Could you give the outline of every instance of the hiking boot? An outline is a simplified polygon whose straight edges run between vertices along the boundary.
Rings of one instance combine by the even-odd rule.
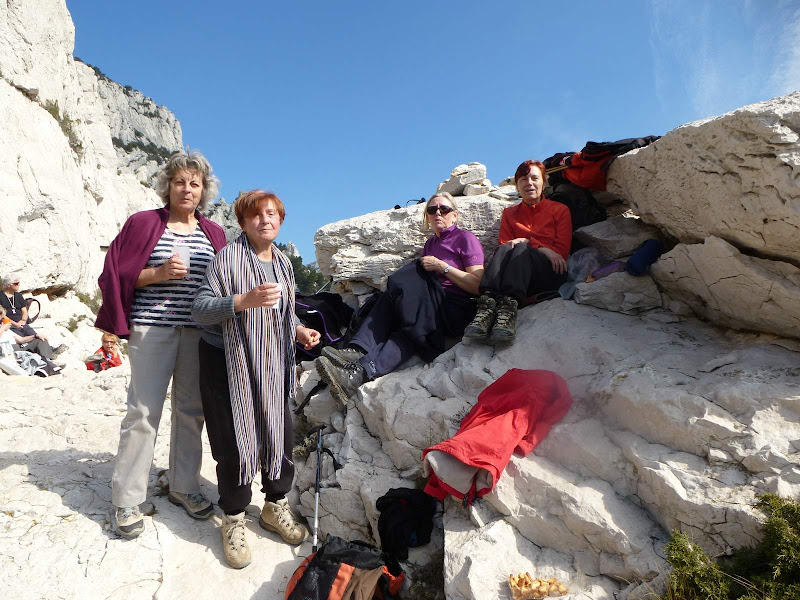
[[[52,351],[52,356],[51,358],[53,359],[57,357],[68,349],[67,345],[62,343]]]
[[[475,316],[471,322],[465,329],[463,336],[466,339],[477,339],[484,338],[488,335],[494,321],[496,313],[496,300],[485,293],[478,298],[477,305],[477,310]]]
[[[276,532],[289,544],[297,545],[303,542],[308,536],[308,530],[296,520],[288,505],[286,498],[274,502],[266,501],[262,510],[259,522],[260,526],[266,530]]]
[[[497,314],[495,323],[491,330],[490,339],[492,343],[508,343],[513,342],[516,334],[516,322],[518,305],[518,301],[509,297],[503,297],[497,303]]]
[[[349,363],[341,367],[337,366],[326,357],[321,357],[316,360],[316,368],[318,373],[323,380],[328,383],[334,396],[341,402],[346,405],[349,399],[355,392],[359,386],[363,384],[366,379],[366,374],[363,367],[358,363]]]
[[[329,346],[327,346],[321,349],[321,355],[327,358],[335,365],[339,367],[343,367],[351,363],[357,363],[365,354],[365,353],[355,348],[351,347],[339,349]]]
[[[175,492],[169,492],[168,497],[169,501],[176,505],[182,506],[190,516],[196,519],[207,519],[211,517],[213,513],[213,504],[209,501],[199,492],[186,494]]]
[[[246,527],[245,514],[242,512],[234,515],[223,514],[221,530],[224,557],[229,566],[236,569],[240,569],[250,564],[251,560],[251,553],[245,537]]]
[[[136,537],[144,531],[144,525],[143,516],[138,506],[132,507],[116,507],[112,515],[112,524],[114,529],[120,536],[131,539]]]

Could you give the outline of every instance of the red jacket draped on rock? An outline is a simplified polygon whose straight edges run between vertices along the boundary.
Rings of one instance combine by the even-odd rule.
[[[564,417],[573,402],[565,381],[553,371],[511,369],[481,393],[476,404],[464,418],[455,436],[425,450],[423,454],[423,473],[430,476],[425,492],[441,500],[448,494],[471,502],[475,496],[480,497],[493,490],[513,452],[523,456],[531,452],[549,432],[552,426]]]

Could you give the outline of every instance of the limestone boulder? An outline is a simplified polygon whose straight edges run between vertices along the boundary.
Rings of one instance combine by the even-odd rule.
[[[658,228],[643,222],[638,218],[619,215],[578,229],[573,233],[574,239],[589,247],[597,249],[603,259],[609,262],[616,259],[632,255],[647,239],[661,239],[662,236]]]
[[[661,294],[650,275],[633,276],[625,272],[619,272],[590,283],[579,283],[576,287],[573,298],[576,303],[583,304],[627,314],[635,314],[658,307],[662,306]]]
[[[725,240],[741,249],[748,249],[770,258],[797,262],[800,258],[800,196],[797,185],[800,166],[800,91],[789,95],[747,106],[717,117],[687,124],[677,128],[650,145],[619,157],[611,164],[608,175],[608,189],[625,199],[646,222],[663,228],[684,243],[697,243],[710,236]]]
[[[475,162],[459,165],[452,170],[449,178],[438,185],[436,191],[439,192],[447,192],[454,196],[459,196],[464,195],[465,186],[469,184],[476,184],[481,183],[485,180],[487,171],[485,165]]]
[[[488,194],[492,189],[491,181],[488,179],[483,179],[482,181],[474,183],[467,184],[464,188],[463,193],[464,196],[472,196],[484,194]]]
[[[689,307],[698,315],[724,327],[774,333],[784,337],[800,338],[800,269],[790,263],[757,258],[744,255],[728,242],[715,237],[709,237],[701,244],[680,244],[659,259],[651,268],[653,278],[672,300]]]
[[[511,185],[501,185],[489,192],[489,196],[498,199],[510,201],[519,201],[519,193],[512,181]]]

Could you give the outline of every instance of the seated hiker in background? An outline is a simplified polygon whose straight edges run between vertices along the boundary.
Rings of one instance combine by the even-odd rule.
[[[416,353],[428,363],[445,350],[444,336],[460,337],[474,314],[473,296],[477,295],[483,272],[483,249],[475,235],[456,226],[459,214],[453,197],[447,193],[438,193],[427,201],[423,215],[423,229],[432,229],[434,234],[425,242],[420,259],[403,267],[389,277],[386,288],[364,320],[348,347],[338,350],[330,346],[323,348],[322,355],[316,362],[316,367],[322,379],[330,385],[332,393],[344,404],[361,384],[391,372]]]
[[[498,249],[487,267],[480,287],[481,292],[475,317],[465,330],[464,337],[473,339],[488,338],[493,343],[513,341],[516,334],[517,307],[525,304],[529,296],[546,291],[555,290],[566,281],[568,256],[572,237],[571,216],[567,207],[544,197],[543,191],[546,182],[545,165],[539,161],[528,160],[520,164],[515,173],[515,183],[523,201],[504,210],[501,219]]]
[[[119,347],[120,341],[119,337],[112,333],[104,332],[101,338],[101,347],[85,362],[87,369],[95,372],[99,372],[114,367],[121,366],[122,362],[121,356],[119,353]]]
[[[11,332],[24,341],[17,341],[23,350],[33,352],[38,354],[47,360],[51,360],[68,348],[65,344],[61,344],[54,350],[50,345],[46,337],[42,334],[37,333],[28,322],[28,311],[26,302],[19,290],[20,278],[14,275],[5,275],[2,279],[3,292],[0,296],[0,306],[6,310],[6,317],[10,320]]]
[[[50,375],[57,374],[63,369],[54,363],[48,358],[38,353],[40,359],[35,357],[33,348],[38,347],[39,341],[32,336],[23,336],[16,334],[13,325],[13,321],[7,317],[7,312],[5,308],[0,305],[0,344],[4,344],[4,350],[9,349],[11,352],[22,351],[28,356],[35,359],[35,363],[41,367],[45,374]],[[14,358],[18,361],[23,357],[21,353]]]

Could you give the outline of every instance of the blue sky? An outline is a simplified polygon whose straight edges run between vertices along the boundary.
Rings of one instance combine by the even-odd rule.
[[[485,163],[493,184],[510,175],[522,160],[579,150],[586,142],[664,134],[676,126],[800,89],[800,0],[661,0],[541,2],[504,0],[447,2],[407,0],[401,3],[370,1],[306,2],[141,0],[134,5],[98,0],[66,0],[76,26],[76,55],[124,85],[131,85],[173,111],[181,122],[185,145],[205,153],[222,182],[222,196],[231,202],[242,189],[265,188],[276,192],[286,203],[287,216],[278,240],[297,244],[306,263],[314,260],[313,235],[323,225],[429,195],[457,164],[474,161]]]

